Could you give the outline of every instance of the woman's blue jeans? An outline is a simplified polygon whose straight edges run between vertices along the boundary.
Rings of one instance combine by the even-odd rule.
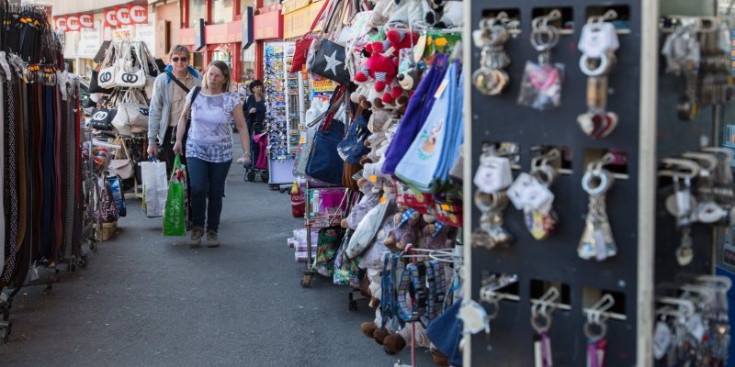
[[[187,158],[189,179],[191,194],[191,204],[192,226],[203,228],[205,223],[205,212],[206,214],[206,230],[217,231],[219,225],[226,177],[229,171],[232,160],[219,163],[208,162],[194,157]]]

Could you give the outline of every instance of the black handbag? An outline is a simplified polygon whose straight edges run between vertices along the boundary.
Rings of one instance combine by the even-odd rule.
[[[369,122],[364,118],[363,114],[358,114],[356,118],[349,127],[347,135],[338,145],[338,152],[340,156],[346,163],[358,165],[362,157],[370,152],[370,148],[365,146],[365,141],[371,134],[367,126]]]
[[[117,113],[117,110],[113,108],[97,108],[89,119],[89,125],[93,128],[97,130],[106,131],[113,131],[114,129],[112,122]]]
[[[108,94],[112,93],[113,89],[103,88],[99,87],[98,80],[98,76],[99,72],[93,69],[89,84],[88,91],[91,93],[99,93]]]
[[[345,61],[345,47],[327,39],[322,39],[315,42],[315,48],[313,57],[309,72],[316,74],[346,86],[350,84],[351,80],[350,74]]]

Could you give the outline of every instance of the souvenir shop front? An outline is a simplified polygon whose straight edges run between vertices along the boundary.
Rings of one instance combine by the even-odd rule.
[[[328,101],[311,100],[294,165],[293,215],[304,215],[304,228],[297,228],[289,243],[306,269],[300,285],[308,288],[314,276],[324,276],[347,289],[351,308],[358,307],[357,292],[366,297],[376,316],[354,330],[383,345],[379,348],[407,363],[407,350],[430,350],[434,363],[444,366],[599,366],[729,365],[731,278],[734,188],[732,169],[735,114],[732,51],[735,23],[730,8],[715,1],[696,2],[631,0],[616,2],[574,0],[549,6],[547,1],[444,2],[441,6],[376,0],[372,9],[338,0],[325,0],[319,32],[294,44],[294,56],[308,55],[303,68],[338,85]]]

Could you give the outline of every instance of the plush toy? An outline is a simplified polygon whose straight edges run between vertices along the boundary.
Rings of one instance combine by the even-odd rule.
[[[459,1],[444,1],[438,0],[443,3],[441,7],[441,16],[439,20],[435,25],[435,27],[440,28],[462,28],[464,20],[463,13],[463,2]]]
[[[384,243],[387,248],[393,252],[397,252],[401,251],[409,244],[417,245],[418,236],[418,232],[421,220],[421,214],[414,210],[406,207],[405,205],[399,204],[399,212],[394,215],[393,219],[396,226],[393,230],[389,231],[388,236],[385,240]]]
[[[348,227],[354,231],[357,227],[357,226],[367,213],[369,210],[378,204],[382,195],[381,187],[369,182],[365,179],[362,178],[358,180],[358,186],[360,186],[360,190],[364,195],[362,199],[354,206],[347,218],[343,219],[341,223],[343,228],[348,228]]]
[[[420,81],[423,74],[423,70],[417,65],[415,64],[410,66],[407,70],[399,73],[397,77],[399,84],[403,89],[407,91],[411,91],[415,89],[418,85]]]
[[[407,25],[410,24],[422,23],[432,25],[438,20],[434,10],[431,5],[430,1],[424,0],[395,0],[395,7],[391,10],[391,14],[387,23],[399,23]]]
[[[418,36],[416,33],[396,30],[391,30],[386,33],[386,40],[382,41],[372,42],[365,46],[365,51],[371,55],[363,64],[359,72],[355,74],[354,80],[359,83],[366,83],[371,78],[375,80],[373,89],[378,92],[383,92],[381,100],[384,104],[389,104],[395,101],[404,92],[396,79],[399,60],[398,55],[400,49],[409,48],[417,42]]]
[[[387,354],[392,355],[398,353],[410,344],[412,331],[412,327],[411,324],[407,324],[404,328],[394,333],[390,334],[383,339],[383,343],[384,350]],[[417,347],[431,348],[431,343],[426,333],[424,326],[421,323],[417,322],[412,324],[415,325],[415,336],[414,340]]]
[[[438,222],[435,216],[428,214],[423,214],[423,220],[425,224],[422,229],[422,238],[423,242],[421,247],[428,249],[444,249],[453,247],[453,243],[449,237],[451,227],[440,222]]]

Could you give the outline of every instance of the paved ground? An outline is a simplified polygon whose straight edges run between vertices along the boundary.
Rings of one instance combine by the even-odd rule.
[[[71,273],[62,272],[60,281],[49,295],[42,295],[42,287],[27,288],[17,299],[11,313],[13,327],[9,342],[0,346],[0,365],[15,366],[392,366],[399,360],[410,365],[410,351],[405,350],[398,356],[387,356],[380,346],[364,337],[359,330],[360,323],[373,318],[374,312],[361,300],[358,311],[348,311],[347,288],[335,286],[327,279],[316,276],[307,290],[299,285],[304,265],[295,263],[292,249],[285,243],[291,231],[303,223],[291,217],[289,195],[270,190],[266,184],[243,182],[243,168],[233,166],[229,175],[220,236],[221,248],[190,249],[183,239],[162,237],[160,219],[148,219],[142,213],[139,200],[128,200],[128,216],[119,221],[121,229],[114,239],[101,245],[97,253],[90,254],[88,268]],[[429,352],[418,350],[417,366],[433,366]]]

